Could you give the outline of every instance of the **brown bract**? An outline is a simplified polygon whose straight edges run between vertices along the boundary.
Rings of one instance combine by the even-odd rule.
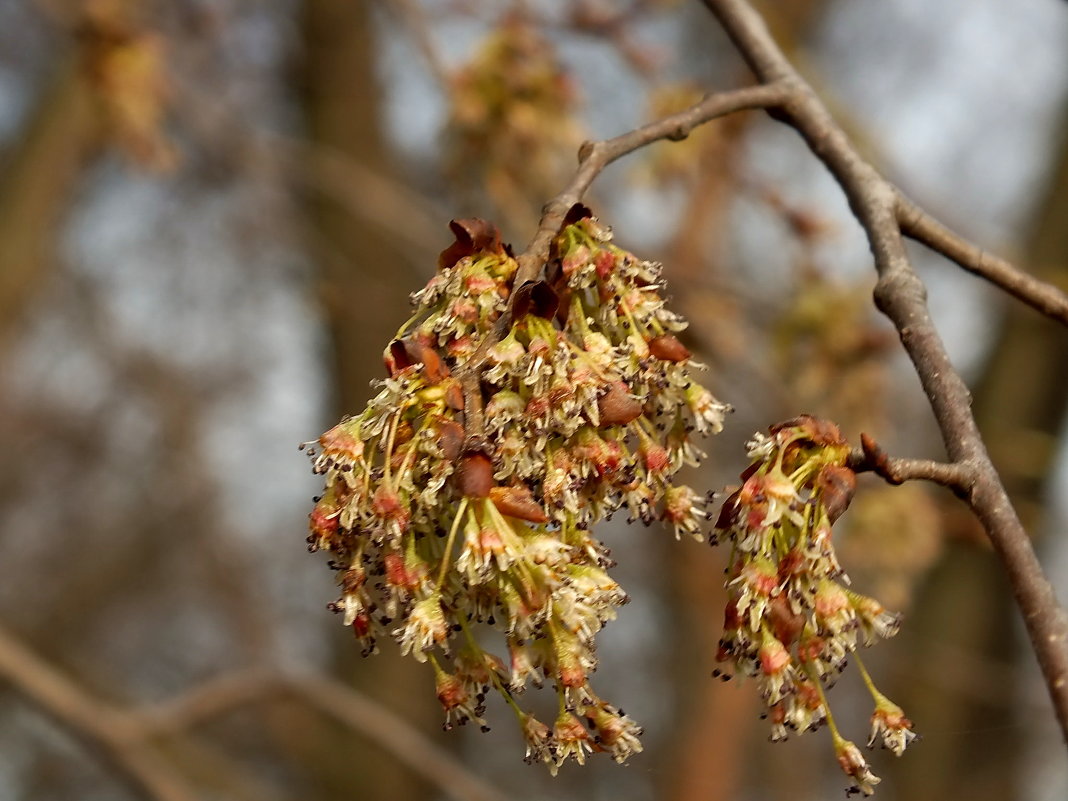
[[[461,259],[476,253],[490,253],[504,255],[509,253],[509,247],[502,242],[500,232],[494,224],[480,218],[453,219],[449,224],[456,238],[455,242],[440,253],[437,266],[441,270],[449,269]]]
[[[835,522],[847,509],[855,493],[857,481],[855,472],[846,466],[829,464],[820,469],[816,482],[816,487],[819,492],[831,523]]]
[[[441,420],[436,425],[439,437],[438,442],[446,459],[451,462],[456,460],[461,455],[464,439],[464,430],[461,424],[453,420]]]
[[[494,487],[489,490],[489,497],[500,512],[508,516],[534,523],[546,523],[549,519],[543,508],[535,501],[531,492],[528,488],[520,486],[512,486],[508,487]]]
[[[422,364],[427,381],[432,384],[437,384],[450,376],[450,370],[435,349],[425,343],[412,339],[391,341],[385,360],[386,366],[392,377],[400,371],[417,364]]]
[[[473,498],[486,498],[496,483],[493,477],[494,470],[492,462],[484,453],[466,453],[462,458],[456,474],[457,488],[464,497]]]
[[[846,441],[837,424],[829,420],[815,417],[808,414],[803,414],[776,424],[769,428],[770,433],[774,434],[784,429],[793,428],[799,429],[813,444],[824,447],[839,446],[845,445]]]
[[[643,409],[642,403],[632,396],[626,384],[621,381],[611,385],[610,389],[598,400],[598,407],[602,423],[610,425],[626,425],[641,416]]]
[[[681,362],[690,358],[692,354],[675,336],[669,334],[656,337],[648,342],[649,351],[654,357],[664,360],[674,362]]]
[[[550,320],[556,315],[560,304],[559,294],[546,282],[541,280],[526,282],[516,290],[512,305],[512,313],[517,320],[528,314],[533,314],[539,317]]]

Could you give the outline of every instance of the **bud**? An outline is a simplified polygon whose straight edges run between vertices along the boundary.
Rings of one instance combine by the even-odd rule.
[[[912,723],[904,714],[902,709],[884,696],[880,694],[876,698],[876,707],[871,719],[871,733],[867,746],[872,747],[877,739],[881,739],[884,747],[890,750],[897,756],[901,756],[910,742],[918,736],[911,730]]]
[[[493,465],[489,458],[484,454],[476,452],[468,454],[462,457],[457,472],[457,488],[462,496],[470,498],[483,498],[488,496],[495,483],[493,475]]]
[[[598,406],[601,422],[607,425],[626,425],[642,415],[642,404],[630,394],[629,389],[625,383],[618,382],[611,385],[608,390],[598,401]]]
[[[657,358],[673,362],[683,362],[690,358],[692,354],[675,336],[669,334],[656,337],[648,342],[648,348],[650,353]]]
[[[553,734],[556,745],[555,761],[551,771],[555,775],[558,768],[569,758],[574,758],[580,765],[584,765],[587,752],[592,752],[592,748],[589,742],[589,734],[575,715],[566,711],[561,711],[555,722]]]
[[[490,499],[501,513],[511,517],[534,523],[545,523],[549,519],[542,508],[534,499],[530,490],[521,486],[498,487],[490,488],[489,493]]]

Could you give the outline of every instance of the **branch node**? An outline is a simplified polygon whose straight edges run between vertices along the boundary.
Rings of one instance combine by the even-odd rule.
[[[904,483],[904,479],[894,470],[888,455],[868,433],[861,433],[861,444],[866,466],[890,484],[897,485]]]

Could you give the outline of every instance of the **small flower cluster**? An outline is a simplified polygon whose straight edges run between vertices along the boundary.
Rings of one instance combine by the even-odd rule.
[[[381,639],[393,638],[404,654],[431,665],[448,727],[473,721],[483,726],[484,701],[492,689],[514,709],[527,745],[527,760],[547,763],[553,773],[568,758],[582,763],[591,751],[607,752],[619,763],[641,749],[638,724],[595,694],[588,680],[597,664],[593,637],[628,598],[607,570],[613,565],[605,548],[589,533],[593,524],[623,506],[644,523],[662,518],[680,533],[698,534],[706,500],[671,479],[683,464],[699,458],[689,434],[719,431],[726,408],[690,378],[690,354],[674,335],[685,323],[664,307],[658,268],[612,245],[608,231],[582,207],[574,209],[554,243],[544,279],[513,288],[517,265],[495,229],[480,220],[453,221],[457,242],[441,254],[438,273],[412,298],[417,310],[384,354],[389,376],[362,414],[344,420],[311,444],[314,470],[326,476],[326,487],[310,516],[310,547],[332,552],[342,592],[334,607],[370,654]],[[548,679],[557,689],[559,714],[551,728],[516,703],[528,683],[539,686]],[[488,625],[503,633],[507,661],[484,649],[479,633]]]
[[[177,165],[178,155],[175,145],[165,130],[173,105],[172,85],[168,76],[167,41],[160,30],[147,25],[137,5],[107,0],[88,0],[77,5],[77,36],[82,62],[83,77],[91,91],[91,99],[98,108],[105,133],[110,141],[141,168],[166,173]]]
[[[728,539],[732,547],[727,584],[729,594],[718,658],[725,665],[724,678],[734,673],[756,677],[772,723],[771,740],[785,739],[789,731],[806,732],[828,723],[840,765],[854,781],[853,791],[871,794],[878,781],[855,745],[839,734],[826,700],[825,687],[831,687],[853,654],[875,701],[870,747],[878,739],[898,756],[915,736],[904,713],[877,690],[855,651],[898,632],[899,617],[885,610],[878,601],[851,590],[832,545],[832,525],[848,507],[857,481],[847,462],[851,450],[835,424],[804,415],[771,428],[768,435],[757,434],[748,447],[753,463],[741,476],[743,484],[724,504],[714,536]]]
[[[449,177],[456,188],[476,190],[483,200],[487,194],[512,222],[529,220],[533,199],[551,196],[570,169],[574,152],[584,139],[576,122],[577,91],[575,86],[556,53],[556,43],[540,34],[537,26],[517,15],[505,18],[476,49],[474,58],[450,76],[450,106],[444,140]]]

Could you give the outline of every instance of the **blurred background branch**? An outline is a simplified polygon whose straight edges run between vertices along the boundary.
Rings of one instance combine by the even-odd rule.
[[[94,698],[19,642],[11,633],[0,628],[0,677],[20,694],[58,722],[111,765],[117,777],[127,783],[141,797],[155,801],[186,801],[201,797],[194,787],[187,783],[180,770],[168,763],[155,741],[186,734],[192,729],[246,705],[271,703],[272,696],[290,696],[394,753],[399,761],[455,801],[501,801],[507,797],[457,763],[456,759],[429,741],[416,729],[365,695],[323,676],[292,676],[266,669],[249,669],[209,679],[181,696],[140,709],[121,709]]]

